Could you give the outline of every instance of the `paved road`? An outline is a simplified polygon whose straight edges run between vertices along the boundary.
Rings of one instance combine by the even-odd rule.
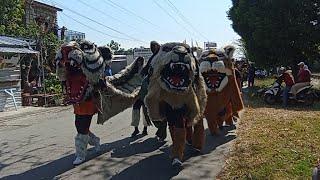
[[[89,160],[82,165],[75,167],[71,165],[74,158],[74,137],[76,133],[73,123],[72,109],[69,107],[61,107],[51,109],[37,109],[31,113],[27,111],[18,114],[15,112],[0,116],[0,178],[9,179],[101,179],[128,179],[132,180],[137,179],[141,180],[148,179],[213,179],[221,170],[225,162],[225,158],[235,137],[234,128],[231,127],[218,137],[207,136],[205,148],[203,154],[199,156],[195,156],[190,149],[186,148],[186,159],[184,165],[184,169],[180,171],[175,170],[170,167],[169,152],[170,141],[166,143],[160,143],[156,141],[154,137],[155,129],[150,127],[149,136],[134,138],[127,137],[132,133],[132,127],[129,126],[130,122],[131,113],[130,109],[116,116],[102,126],[93,123],[91,128],[101,139],[103,145],[102,151],[98,154],[93,151],[89,151]]]

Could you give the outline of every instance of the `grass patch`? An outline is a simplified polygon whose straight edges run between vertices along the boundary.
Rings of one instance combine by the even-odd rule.
[[[268,106],[264,104],[262,98],[254,95],[254,90],[250,90],[246,96],[246,110],[239,124],[238,132],[238,136],[231,154],[228,159],[223,171],[220,175],[219,179],[305,179],[311,179],[312,169],[320,156],[319,152],[320,146],[320,104],[318,101],[314,106],[309,108],[303,107],[297,107],[286,109],[282,109],[280,105],[276,106]],[[252,89],[260,89],[271,85],[275,79],[265,79],[263,80],[257,80],[257,87]]]

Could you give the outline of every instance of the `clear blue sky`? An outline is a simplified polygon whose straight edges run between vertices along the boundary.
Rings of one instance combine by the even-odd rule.
[[[99,45],[105,45],[112,39],[120,43],[122,47],[126,48],[143,46],[148,47],[150,40],[156,40],[161,43],[172,41],[180,41],[187,40],[188,44],[192,39],[198,42],[199,46],[203,47],[203,42],[206,40],[217,42],[219,47],[229,44],[240,38],[233,30],[226,14],[231,5],[231,0],[170,0],[175,6],[202,35],[200,35],[177,15],[176,11],[171,8],[167,0],[112,0],[112,1],[146,19],[154,25],[148,23],[129,13],[123,11],[110,5],[109,0],[41,0],[41,1],[58,7],[64,9],[62,13],[58,12],[58,22],[59,26],[65,26],[69,29],[79,31],[86,33],[86,39],[90,40]],[[111,27],[132,37],[138,40],[125,40],[108,37],[106,34],[123,38],[129,38],[124,35],[116,33],[105,27],[103,25]],[[68,8],[96,21],[100,24],[91,21],[69,11]],[[80,24],[71,19],[71,17],[84,24],[104,33],[102,34]],[[162,10],[159,5],[174,17],[184,28],[180,25]],[[95,10],[80,1],[94,6]],[[112,16],[118,20],[113,19],[107,16]],[[144,42],[136,41],[140,40]]]

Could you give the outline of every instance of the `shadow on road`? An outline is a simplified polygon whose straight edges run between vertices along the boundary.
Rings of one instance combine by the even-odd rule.
[[[74,159],[74,154],[69,154],[71,155],[66,156],[33,169],[27,171],[20,174],[18,174],[10,175],[2,178],[5,180],[12,180],[31,179],[51,179],[61,174],[74,168],[75,166],[71,165]],[[129,137],[110,143],[102,144],[101,147],[102,150],[98,153],[93,153],[93,148],[89,149],[88,152],[87,161],[88,161],[112,150],[118,147],[121,147],[130,144],[130,142],[134,141],[141,137],[142,136],[138,136],[135,138],[129,138]]]
[[[111,179],[116,180],[128,179],[133,180],[163,180],[170,179],[173,177],[178,175],[182,169],[178,169],[172,168],[171,163],[169,156],[169,148],[168,147],[159,149],[163,152],[146,158],[131,166],[112,177]],[[215,150],[219,146],[229,142],[237,137],[234,135],[229,135],[229,132],[235,129],[235,126],[224,127],[224,129],[219,136],[211,136],[208,130],[206,130],[206,144],[203,151],[203,155],[208,154]],[[185,154],[185,161],[191,158],[199,155],[199,154],[187,147]],[[199,163],[203,158],[207,158],[204,156],[199,158]],[[208,177],[201,177],[204,178],[211,178],[208,173]],[[106,175],[105,178],[110,178],[110,177]],[[197,169],[197,171],[201,171],[201,169]]]
[[[101,165],[94,170],[90,171],[90,174],[102,173],[105,178],[120,179],[128,179],[132,180],[137,179],[141,180],[158,179],[169,179],[179,174],[182,169],[175,169],[171,167],[171,162],[169,156],[169,147],[164,145],[166,143],[160,143],[154,138],[149,138],[145,140],[132,143],[143,136],[140,135],[135,138],[128,137],[111,143],[102,144],[102,149],[99,154],[95,153],[89,149],[88,157],[88,161],[95,158],[99,159],[104,153],[111,152],[111,158]],[[74,167],[71,162],[74,160],[74,153],[43,165],[27,171],[20,174],[16,174],[4,177],[5,180],[36,179],[52,179],[55,177],[73,169]],[[235,129],[235,126],[231,126],[224,129],[219,136],[211,136],[207,129],[206,132],[206,144],[203,151],[203,155],[209,154],[219,146],[224,144],[236,138],[236,135],[227,135],[230,131]],[[132,165],[129,161],[128,158],[138,154],[154,152],[159,149],[160,153],[153,155],[147,157]],[[111,166],[121,163],[130,166],[112,177],[113,174],[110,170]],[[193,162],[199,162],[206,157],[193,152],[190,148],[186,147],[185,160],[189,159],[196,156],[200,156],[200,158]],[[125,158],[120,162],[116,160],[120,158]],[[80,168],[86,169],[90,167],[85,166]],[[84,178],[90,176],[89,174],[84,176]],[[89,165],[94,167],[94,164]]]
[[[164,142],[160,143],[156,138],[149,138],[143,141],[133,143],[126,146],[122,146],[115,149],[113,151],[111,154],[111,157],[114,158],[122,158],[127,157],[138,154],[152,152],[157,150],[166,143]]]

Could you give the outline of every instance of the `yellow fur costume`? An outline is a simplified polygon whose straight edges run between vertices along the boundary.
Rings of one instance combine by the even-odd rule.
[[[175,160],[182,161],[187,132],[186,127],[195,124],[194,143],[193,141],[195,147],[201,149],[203,145],[203,139],[197,140],[195,138],[204,138],[203,125],[201,120],[206,104],[206,97],[205,84],[203,78],[199,72],[197,62],[188,45],[180,43],[167,43],[162,45],[159,52],[155,56],[151,64],[153,71],[148,88],[148,93],[145,98],[145,103],[147,107],[149,116],[152,121],[168,121],[170,131],[173,142],[172,151],[173,163],[174,165]]]

